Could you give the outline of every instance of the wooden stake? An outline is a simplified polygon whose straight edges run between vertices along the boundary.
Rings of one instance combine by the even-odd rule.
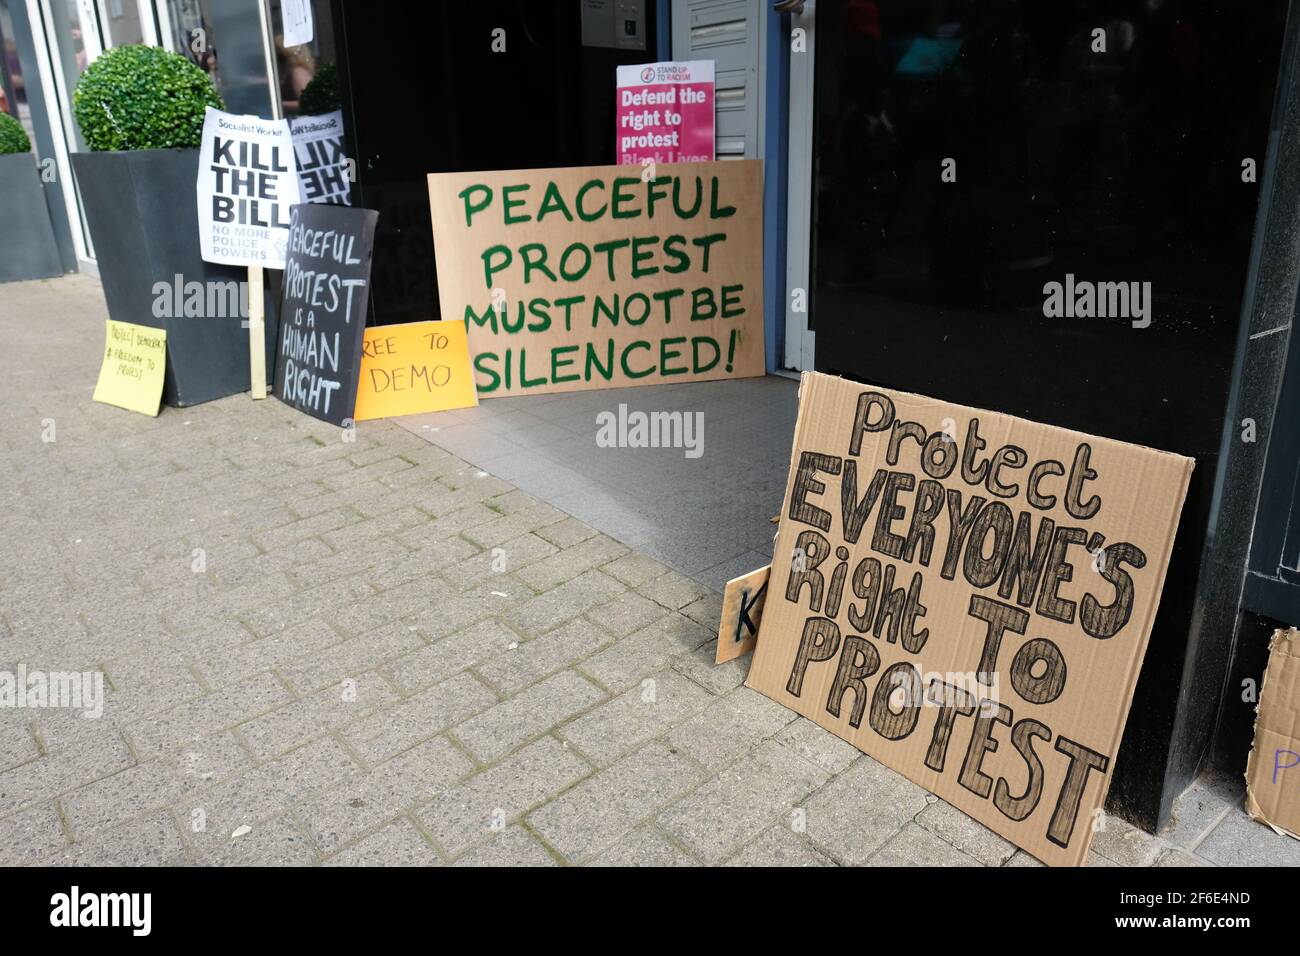
[[[266,366],[264,292],[263,286],[264,270],[262,266],[248,266],[249,301],[249,336],[251,397],[255,400],[264,399],[267,395],[267,377]]]

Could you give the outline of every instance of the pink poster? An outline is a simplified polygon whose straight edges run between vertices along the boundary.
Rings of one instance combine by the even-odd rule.
[[[687,61],[618,66],[617,72],[616,163],[639,165],[648,160],[665,163],[713,161],[715,157],[714,61]]]

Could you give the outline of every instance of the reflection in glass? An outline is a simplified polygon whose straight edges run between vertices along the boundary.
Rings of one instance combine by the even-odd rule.
[[[313,0],[313,35],[310,43],[286,48],[283,42],[283,17],[279,0],[271,0],[271,21],[275,39],[276,63],[283,116],[287,117],[328,112],[337,107],[332,102],[337,96],[312,95],[307,89],[320,74],[322,82],[334,82],[333,77],[322,75],[321,67],[334,63],[336,58],[330,5],[329,0]],[[322,94],[318,87],[313,93]],[[304,94],[309,94],[305,103]]]
[[[16,117],[24,127],[34,143],[35,138],[24,78],[21,67],[9,5],[14,0],[0,0],[0,111]]]
[[[218,91],[221,87],[216,50],[216,40],[210,14],[208,0],[167,0],[169,17],[172,31],[174,47],[207,73]]]
[[[106,7],[108,30],[107,45],[112,47],[144,43],[143,29],[139,16],[139,7],[135,0],[108,0]]]

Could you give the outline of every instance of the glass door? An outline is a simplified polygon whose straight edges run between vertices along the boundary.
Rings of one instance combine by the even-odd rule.
[[[84,151],[86,146],[72,114],[72,96],[81,74],[104,49],[104,38],[94,0],[29,0],[29,4],[39,16],[32,16],[34,38],[40,61],[40,78],[50,110],[51,135],[55,145],[55,163],[62,182],[74,184],[63,192],[75,249],[83,268],[94,270],[94,250],[71,169],[70,154],[75,151]]]
[[[9,7],[9,0],[0,0],[0,112],[8,114],[19,120],[30,137],[34,138],[30,106],[27,98],[25,81],[19,59],[15,32]]]
[[[156,37],[150,0],[99,0],[98,9],[102,34],[107,40],[106,47],[143,44],[156,45]]]
[[[788,139],[786,287],[783,368],[793,371],[811,370],[814,366],[815,336],[811,305],[812,262],[814,237],[813,222],[813,153],[815,64],[817,4],[814,0],[805,0],[801,7],[790,12],[790,62]]]

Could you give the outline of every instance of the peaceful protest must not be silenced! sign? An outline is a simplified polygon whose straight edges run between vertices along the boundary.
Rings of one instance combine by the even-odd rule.
[[[1079,864],[1084,859],[1106,791],[1155,614],[1193,462],[1187,458],[994,413],[807,372],[802,379],[792,464],[749,685],[837,734],[1049,864]]]
[[[196,189],[202,259],[210,262],[284,269],[290,208],[301,201],[300,186],[289,122],[229,114],[210,107],[206,111]]]
[[[615,166],[430,175],[429,182],[442,319],[467,322],[480,398],[759,375],[764,373],[762,273],[762,166],[756,161],[723,163],[664,165],[644,171]]]
[[[324,421],[343,426],[353,416],[367,312],[371,259],[378,212],[327,205],[300,204],[292,208],[273,392],[281,401]]]

